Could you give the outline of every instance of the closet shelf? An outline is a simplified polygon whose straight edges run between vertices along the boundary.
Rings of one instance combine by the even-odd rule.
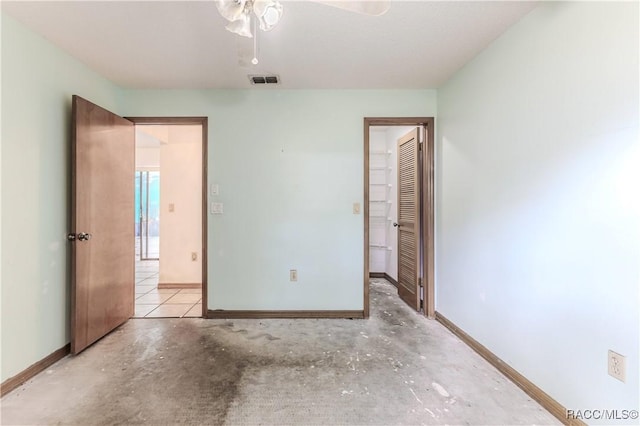
[[[372,252],[369,262],[372,270],[386,270],[390,260],[389,255],[393,249],[390,245],[389,234],[393,220],[391,215],[395,215],[392,207],[395,202],[390,199],[393,191],[392,178],[394,152],[388,146],[381,144],[375,144],[369,149],[370,159],[369,165],[370,179],[367,188],[370,192],[368,201],[369,213],[368,219],[370,240],[368,250]]]

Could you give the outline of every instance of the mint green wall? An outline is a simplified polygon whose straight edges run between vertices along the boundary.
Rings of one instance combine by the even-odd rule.
[[[438,92],[437,257],[437,310],[569,409],[639,409],[639,318],[638,314],[640,258],[640,149],[638,139],[639,47],[638,2],[544,2],[468,64]],[[627,356],[627,383],[623,383],[607,375],[607,351],[611,349]]]
[[[363,215],[353,215],[353,202],[363,203],[363,116],[436,116],[436,91],[288,90],[257,89],[252,90],[171,91],[127,90],[123,114],[131,116],[173,116],[192,115],[209,117],[209,182],[219,184],[220,196],[209,196],[210,200],[224,203],[224,215],[209,215],[209,309],[264,310],[361,310],[363,306]],[[298,283],[289,282],[289,269],[298,269]]]
[[[118,110],[120,89],[9,17],[2,13],[2,124],[1,193],[2,203],[1,314],[2,380],[12,376],[69,342],[69,298],[68,249],[65,237],[68,230],[69,210],[69,155],[71,95],[78,94],[106,107]]]
[[[69,342],[69,296],[68,247],[64,237],[68,231],[70,108],[71,94],[78,94],[123,116],[174,116],[193,115],[209,117],[209,181],[220,184],[220,196],[215,199],[224,202],[224,216],[209,216],[209,304],[212,309],[362,309],[363,215],[352,215],[352,202],[363,202],[363,116],[435,116],[436,91],[293,91],[271,90],[223,91],[123,91],[9,17],[2,15],[2,153],[1,162],[2,202],[1,233],[2,243],[1,279],[2,291],[2,380],[6,380]],[[298,284],[288,283],[288,270],[299,269]]]
[[[638,3],[543,3],[454,76],[438,93],[436,274],[437,309],[568,408],[637,408],[638,394],[638,162]],[[65,236],[68,218],[68,144],[71,94],[76,93],[125,116],[209,116],[209,183],[219,183],[220,195],[209,199],[224,202],[224,216],[209,216],[209,304],[211,309],[362,309],[362,215],[352,215],[352,202],[362,202],[362,171],[363,116],[436,116],[436,91],[290,91],[261,89],[241,91],[144,91],[120,89],[6,16],[2,17],[2,111],[1,194],[2,381],[68,343],[69,295]],[[628,381],[625,385],[606,376],[606,351],[609,347],[628,356]],[[288,269],[299,269],[299,282],[288,283]]]

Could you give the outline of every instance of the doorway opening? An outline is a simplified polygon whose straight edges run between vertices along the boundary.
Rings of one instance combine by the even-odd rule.
[[[135,316],[136,297],[135,272],[136,255],[135,246],[135,184],[136,180],[135,145],[136,125],[173,125],[194,126],[199,138],[199,167],[194,174],[195,179],[183,179],[191,186],[184,192],[196,195],[200,200],[200,219],[195,222],[200,229],[195,260],[200,260],[200,282],[192,284],[200,289],[200,316],[207,317],[207,219],[206,212],[207,156],[207,135],[208,121],[206,117],[178,118],[123,118],[77,95],[72,95],[72,112],[70,170],[71,191],[70,204],[70,231],[66,238],[71,243],[70,256],[71,306],[70,312],[71,332],[70,352],[76,355]],[[139,296],[153,293],[161,294],[162,274],[160,269],[158,283]],[[175,156],[180,157],[189,150],[176,147]],[[162,171],[163,181],[172,181],[171,174]],[[164,249],[160,240],[159,258],[162,259]],[[179,230],[184,224],[179,222],[170,226]],[[160,196],[160,214],[164,207]],[[160,231],[164,242],[167,233]],[[173,301],[180,301],[179,293]],[[192,313],[197,316],[197,308]]]
[[[364,118],[364,225],[364,305],[365,317],[369,317],[369,287],[371,279],[385,279],[396,287],[400,298],[413,308],[431,319],[435,315],[434,289],[434,118]]]
[[[201,317],[206,310],[205,271],[206,202],[204,198],[206,183],[205,171],[206,147],[205,124],[188,119],[145,119],[129,118],[135,125],[136,155],[135,194],[135,289],[135,318],[170,318]]]

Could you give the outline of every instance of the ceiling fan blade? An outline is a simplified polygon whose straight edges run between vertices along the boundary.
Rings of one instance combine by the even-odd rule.
[[[309,0],[314,2],[361,14],[373,16],[378,16],[382,15],[388,11],[391,5],[391,0]]]

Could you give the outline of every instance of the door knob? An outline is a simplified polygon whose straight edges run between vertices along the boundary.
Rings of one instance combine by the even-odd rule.
[[[91,235],[92,234],[81,232],[77,234],[77,239],[80,241],[87,241],[91,239]]]
[[[68,241],[77,241],[75,240],[82,241],[87,241],[91,238],[91,234],[87,233],[79,232],[81,233],[69,233],[67,236]]]
[[[397,224],[399,223],[394,222],[393,225],[394,227],[398,227],[398,228],[402,225]]]

